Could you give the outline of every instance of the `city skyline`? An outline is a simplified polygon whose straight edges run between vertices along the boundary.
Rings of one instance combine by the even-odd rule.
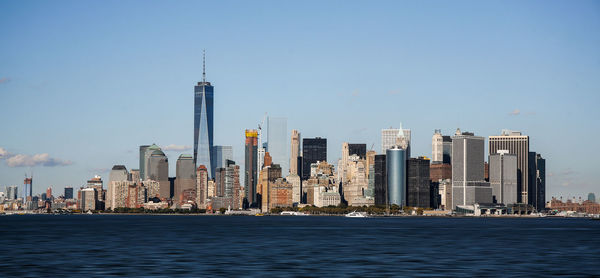
[[[341,33],[328,40],[328,31],[317,32],[312,38],[326,41],[319,48],[300,43],[295,36],[289,43],[280,43],[276,34],[267,37],[274,44],[263,50],[228,45],[236,40],[219,35],[221,43],[201,39],[193,41],[196,47],[141,45],[151,41],[151,31],[134,38],[123,37],[126,32],[138,30],[121,12],[102,11],[121,20],[115,23],[128,31],[111,35],[103,27],[84,22],[82,27],[64,27],[77,17],[71,15],[59,20],[60,11],[39,2],[39,9],[26,16],[24,6],[0,3],[11,14],[0,20],[3,25],[15,24],[20,17],[32,18],[21,34],[12,29],[7,35],[8,43],[0,48],[0,96],[6,107],[1,113],[5,129],[0,136],[0,187],[23,184],[23,173],[34,174],[33,191],[36,195],[52,185],[58,193],[66,186],[78,188],[97,173],[106,179],[113,165],[124,165],[129,169],[138,168],[138,146],[156,142],[170,159],[168,176],[175,177],[175,162],[180,154],[192,154],[191,87],[201,79],[202,47],[207,49],[208,78],[219,91],[215,101],[214,145],[232,145],[234,161],[244,170],[244,129],[256,129],[265,112],[287,118],[287,139],[295,128],[306,138],[327,137],[328,162],[336,165],[342,142],[363,143],[379,152],[380,131],[403,123],[403,128],[411,130],[411,157],[431,156],[431,138],[436,128],[450,136],[457,127],[485,137],[485,158],[488,154],[488,136],[500,135],[502,129],[518,130],[529,136],[531,149],[542,154],[547,161],[547,201],[552,196],[583,196],[600,190],[594,183],[595,161],[585,157],[592,139],[598,137],[599,129],[582,124],[600,115],[594,106],[600,99],[594,92],[600,84],[596,79],[600,66],[586,62],[600,59],[600,55],[587,47],[598,46],[598,33],[587,38],[574,31],[589,27],[587,20],[598,26],[599,15],[584,11],[590,2],[582,2],[570,7],[584,14],[560,29],[534,34],[537,29],[553,23],[549,16],[562,14],[559,4],[545,5],[533,20],[527,20],[523,11],[514,11],[520,31],[511,30],[514,26],[499,18],[492,19],[498,26],[487,26],[501,34],[496,37],[474,26],[465,26],[456,18],[442,13],[442,7],[430,8],[388,2],[381,4],[404,11],[428,11],[448,20],[449,29],[466,40],[446,49],[429,46],[430,42],[449,40],[444,34],[437,38],[413,33],[442,27],[442,21],[418,25],[415,31],[394,29],[370,22],[361,27],[346,16],[358,12],[346,7],[334,14],[341,21],[327,26]],[[256,26],[284,20],[284,27],[268,27],[275,34],[290,27],[294,36],[308,35],[295,22],[310,23],[294,12],[288,11],[260,21],[245,17],[234,25],[216,24],[205,30],[210,36],[227,29],[231,35],[240,34],[242,20],[251,20]],[[92,46],[98,40],[86,34],[68,35],[61,28],[77,33],[86,26],[110,38],[135,44],[111,54],[101,47],[119,47],[114,43],[101,42],[100,46]],[[363,44],[347,49],[341,46],[353,42],[349,26],[365,32],[371,28],[381,32],[367,35],[367,39],[387,41],[393,46]],[[51,40],[52,34],[97,51],[86,63],[80,62],[86,51],[58,49],[65,44]],[[190,42],[177,28],[199,22],[186,18],[165,27],[175,31],[169,37],[182,44]],[[385,17],[392,26],[420,22],[417,16],[396,19]],[[502,44],[501,38],[526,40],[536,46]],[[49,47],[31,46],[20,48],[37,36]],[[369,7],[365,12],[369,15],[392,16],[387,12]],[[57,19],[46,34],[40,34],[41,23]],[[469,3],[470,8],[485,10],[495,4]],[[316,12],[317,24],[325,24],[326,15]],[[564,133],[558,146],[553,136],[558,129]],[[140,22],[161,15],[157,8]],[[313,92],[301,84],[303,80],[315,84]],[[71,9],[85,11],[84,5],[73,3]],[[171,48],[182,53],[157,55]],[[485,51],[469,46],[466,41],[485,47]],[[469,14],[465,20],[475,23],[478,17]],[[431,103],[430,97],[438,98],[444,105]],[[544,45],[552,36],[557,46]],[[465,58],[466,64],[461,66],[457,57]],[[214,7],[219,15],[224,7]],[[125,79],[118,74],[131,72]],[[254,9],[273,9],[265,5]],[[512,2],[513,7],[528,7]],[[47,8],[55,13],[42,14]],[[124,72],[112,71],[122,66]],[[154,55],[159,58],[142,61]],[[403,109],[394,108],[403,102]],[[341,114],[346,121],[337,121]],[[282,15],[293,17],[286,21]],[[32,108],[21,110],[27,104]],[[294,5],[278,4],[290,8]]]

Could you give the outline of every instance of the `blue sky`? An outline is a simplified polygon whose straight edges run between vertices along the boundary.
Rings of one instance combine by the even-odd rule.
[[[21,184],[25,173],[34,172],[34,192],[40,192],[50,185],[60,192],[65,185],[78,187],[95,174],[106,176],[114,163],[138,169],[138,145],[155,143],[161,145],[193,145],[193,85],[202,79],[202,48],[207,50],[207,78],[215,87],[215,144],[234,146],[234,160],[243,165],[244,128],[255,128],[265,114],[288,117],[288,129],[299,129],[303,137],[328,137],[328,159],[334,163],[339,158],[342,141],[367,143],[380,150],[380,130],[401,123],[412,130],[412,154],[430,156],[432,132],[440,127],[446,135],[459,127],[482,136],[499,135],[501,128],[520,130],[531,137],[531,148],[547,158],[547,196],[582,196],[590,192],[600,193],[597,177],[598,163],[594,150],[600,135],[598,106],[600,99],[600,2],[596,1],[268,1],[0,1],[0,6],[0,154],[7,152],[0,164],[0,191],[6,185]],[[181,151],[168,151],[173,176],[175,161]]]

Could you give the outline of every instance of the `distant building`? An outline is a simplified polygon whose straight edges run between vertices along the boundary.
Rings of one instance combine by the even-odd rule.
[[[153,152],[156,151],[161,151],[161,148],[155,144],[149,145],[151,146],[146,145],[140,146],[140,175],[142,180],[145,180],[149,178],[148,174],[149,168],[150,158]]]
[[[208,190],[208,170],[204,165],[200,165],[196,171],[197,182],[196,180],[196,201],[198,208],[202,209],[206,209],[209,197]]]
[[[530,151],[530,164],[534,164],[533,165],[530,172],[532,177],[530,180],[533,188],[529,191],[532,192],[536,195],[533,196],[531,205],[538,211],[541,211],[545,209],[546,199],[545,195],[546,193],[546,188],[545,161],[540,154],[532,153]]]
[[[358,158],[365,160],[366,158],[366,144],[355,144],[349,143],[351,144],[348,144],[349,151],[349,155],[356,155],[360,157]]]
[[[6,197],[5,195],[6,200],[14,200],[18,199],[18,186],[14,185],[16,186],[6,186]]]
[[[64,198],[68,200],[69,199],[73,199],[74,195],[73,194],[74,190],[73,192],[73,187],[68,186],[64,188]]]
[[[400,129],[402,129],[402,134],[404,136],[404,139],[406,140],[406,147],[404,148],[406,152],[406,156],[407,158],[410,158],[411,130],[410,129],[402,129],[401,127],[400,129],[393,129],[393,128],[390,128],[390,129],[382,129],[382,131],[381,131],[381,139],[382,153],[386,153],[386,150],[389,149],[396,145]]]
[[[187,155],[183,154],[179,156],[179,157],[176,163],[176,177],[175,182],[174,199],[179,201],[182,203],[188,200],[184,200],[180,199],[181,195],[183,191],[193,189],[195,193],[196,187],[196,168],[194,164],[192,155]]]
[[[374,163],[374,179],[375,201],[375,205],[387,205],[387,184],[386,161],[386,154],[381,155],[376,155]]]
[[[256,167],[257,163],[257,157],[258,131],[254,129],[248,130],[248,128],[245,132],[245,165],[245,184],[244,188],[247,201],[250,206],[257,206],[256,194],[257,180],[257,171]]]
[[[300,177],[296,174],[290,174],[285,178],[287,182],[289,182],[292,186],[292,202],[295,204],[299,204],[301,201],[301,182]]]
[[[88,187],[81,190],[81,197],[79,198],[81,203],[80,208],[82,211],[97,210],[96,204],[97,202],[98,197],[98,193],[95,188]]]
[[[213,155],[215,163],[214,169],[220,168],[224,168],[227,166],[226,163],[227,160],[233,160],[233,150],[232,146],[214,146],[213,149]]]
[[[452,151],[452,177],[453,181],[452,192],[452,205],[454,210],[458,206],[471,206],[476,203],[483,204],[488,204],[492,203],[492,190],[488,182],[484,182],[484,138],[467,132],[462,133],[458,130],[456,135],[452,137],[453,142]]]
[[[407,192],[407,206],[412,207],[429,208],[432,202],[431,201],[430,190],[431,184],[429,172],[430,160],[422,157],[417,158],[410,158],[407,162],[407,176],[408,180],[406,194]]]
[[[103,189],[103,181],[101,177],[97,175],[94,176],[94,177],[87,181],[87,188],[93,188],[96,192],[94,196],[95,196],[95,202],[94,209],[97,210],[104,210],[105,206],[106,194],[106,190]],[[51,191],[46,193],[49,199],[50,197]],[[87,204],[90,205],[92,204]]]
[[[489,153],[492,154],[497,153],[498,150],[508,150],[510,154],[514,154],[517,155],[517,190],[518,194],[517,201],[519,203],[528,203],[529,197],[529,167],[529,136],[523,135],[519,131],[502,130],[501,136],[489,136]]]
[[[301,135],[299,131],[295,129],[294,128],[291,132],[291,141],[290,162],[290,169],[289,171],[290,175],[299,175],[299,158],[301,153],[300,152],[300,143]]]
[[[437,182],[431,182],[433,183],[437,183],[438,185],[439,194],[440,198],[439,208],[445,210],[450,210],[453,208],[452,201],[452,183],[451,179],[446,179],[442,180],[438,180]]]
[[[140,182],[141,180],[140,170],[138,169],[132,169],[129,174],[129,180],[131,181]]]
[[[433,181],[437,181],[441,179],[451,179],[452,177],[452,167],[450,163],[441,163],[435,162],[437,163],[431,163],[430,168],[430,180]]]
[[[145,180],[149,179],[151,180],[158,181],[160,185],[160,197],[168,199],[172,196],[171,191],[168,173],[168,159],[162,150],[158,149],[159,150],[155,150],[150,154],[146,170],[147,171]]]
[[[24,181],[24,200],[27,200],[27,197],[33,197],[32,188],[32,178],[25,178]]]
[[[518,194],[517,189],[517,157],[515,154],[511,154],[506,150],[500,150],[495,154],[491,154],[489,157],[489,171],[490,185],[492,188],[492,193],[495,203],[499,203],[507,205],[517,203],[517,198]]]
[[[451,163],[452,140],[450,136],[443,136],[440,129],[436,129],[432,138],[432,157],[431,162],[432,164],[439,163],[444,163],[448,164]]]
[[[267,119],[267,140],[268,144],[266,150],[268,152],[269,152],[273,160],[273,163],[280,165],[282,169],[282,173],[289,173],[289,167],[288,146],[287,133],[288,135],[287,126],[287,118],[281,117],[273,117],[269,116]]]
[[[406,150],[397,145],[386,150],[386,161],[387,183],[387,200],[388,204],[392,205],[394,204],[402,207],[406,205]]]
[[[327,161],[327,138],[315,137],[317,138],[306,138],[302,139],[302,172],[301,179],[304,180],[310,178],[311,164],[316,163],[319,161]]]
[[[588,196],[587,200],[590,202],[596,203],[596,197],[594,193],[589,193]]]
[[[203,78],[202,82],[198,82],[196,87],[194,85],[194,136],[193,157],[194,167],[197,165],[205,165],[209,171],[209,180],[213,177],[215,168],[214,159],[211,155],[213,148],[213,136],[214,114],[214,88],[211,83],[206,81],[204,68],[203,70]]]
[[[262,212],[268,212],[272,206],[271,201],[273,201],[272,197],[269,195],[271,192],[271,188],[277,179],[281,178],[281,167],[276,164],[270,164],[272,165],[265,164],[265,167],[261,171],[259,177],[260,182],[257,188],[257,198],[260,202],[260,207]],[[291,183],[289,187],[290,191],[290,204],[291,202]]]

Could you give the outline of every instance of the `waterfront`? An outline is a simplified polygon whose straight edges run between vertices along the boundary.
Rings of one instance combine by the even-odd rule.
[[[417,217],[397,218],[365,218],[270,216],[261,217],[241,216],[187,216],[127,215],[17,215],[0,217],[0,251],[3,255],[0,265],[4,276],[108,276],[113,275],[136,276],[196,276],[205,275],[228,276],[286,276],[290,275],[319,276],[419,276],[485,276],[578,275],[597,275],[600,271],[600,221],[575,218],[438,218]]]

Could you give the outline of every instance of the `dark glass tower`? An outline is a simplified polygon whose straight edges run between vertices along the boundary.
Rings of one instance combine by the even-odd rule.
[[[302,180],[306,180],[310,178],[310,173],[311,169],[310,165],[319,161],[327,161],[327,138],[315,137],[317,138],[304,138],[302,142],[302,151],[303,155],[302,160],[302,174],[301,176]]]
[[[213,164],[215,164],[211,155],[211,151],[213,147],[213,111],[214,87],[208,82],[206,82],[204,66],[203,62],[203,81],[198,83],[194,90],[194,156],[194,166],[203,165],[208,169],[209,179],[214,176],[214,169]]]
[[[349,155],[353,155],[354,154],[358,155],[360,158],[361,159],[366,159],[366,144],[348,144],[349,151]]]
[[[375,205],[383,205],[387,204],[387,199],[386,195],[387,189],[387,184],[386,161],[386,154],[380,155],[375,155],[374,162],[374,176],[375,198]]]
[[[419,158],[409,158],[407,166],[407,191],[407,206],[414,207],[428,208],[431,204],[431,200],[430,191],[431,187],[430,182],[430,163],[429,159]]]

